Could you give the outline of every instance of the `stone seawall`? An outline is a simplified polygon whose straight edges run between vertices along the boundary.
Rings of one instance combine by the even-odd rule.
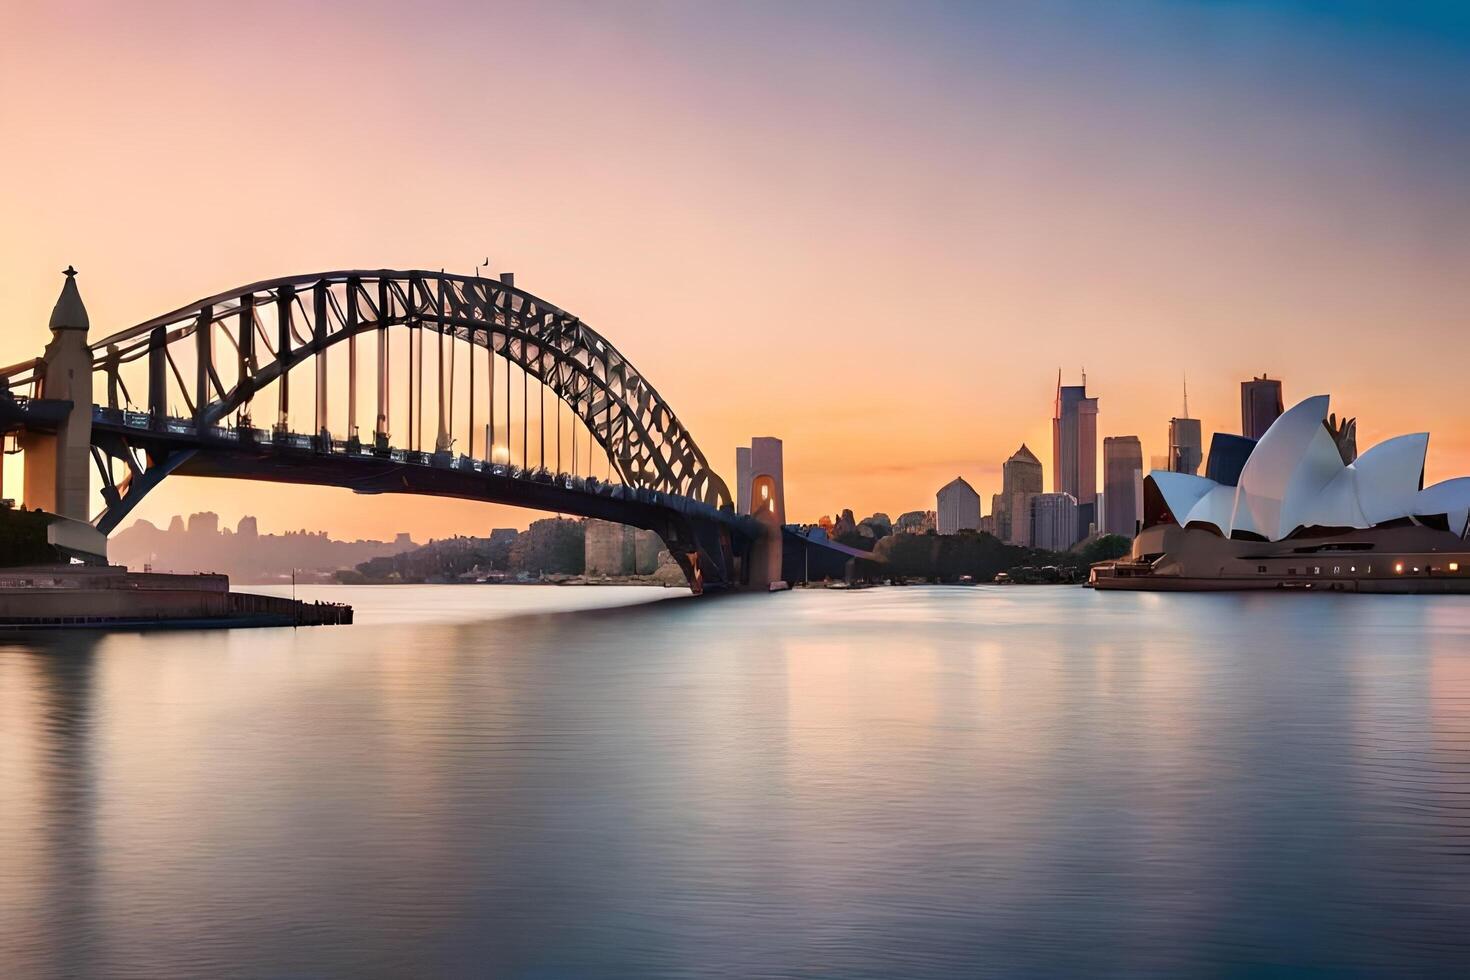
[[[333,603],[308,603],[282,597],[230,592],[226,576],[135,573],[113,566],[38,566],[0,569],[0,628],[151,627],[343,625],[352,623],[352,607]]]

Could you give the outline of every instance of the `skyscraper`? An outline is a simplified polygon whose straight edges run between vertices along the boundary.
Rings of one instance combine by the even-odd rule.
[[[1174,472],[1185,473],[1197,475],[1202,457],[1202,441],[1200,421],[1195,418],[1171,418],[1169,425],[1169,469]]]
[[[937,533],[941,535],[955,534],[962,530],[978,530],[980,518],[980,496],[963,478],[957,477],[937,492],[936,523]]]
[[[1169,470],[1176,472],[1197,475],[1203,455],[1201,428],[1199,420],[1188,417],[1187,379],[1183,391],[1183,416],[1170,419],[1169,432]]]
[[[1034,496],[1031,501],[1032,547],[1054,551],[1067,551],[1080,540],[1078,510],[1078,503],[1070,493],[1042,493]]]
[[[1259,440],[1270,426],[1283,413],[1283,398],[1281,380],[1271,379],[1264,375],[1241,383],[1242,436],[1252,439]]]
[[[1054,458],[1053,491],[1069,493],[1076,499],[1078,506],[1079,533],[1085,533],[1085,528],[1096,520],[1095,509],[1097,482],[1097,427],[1098,399],[1087,397],[1085,378],[1080,386],[1062,386],[1059,372],[1053,423],[1053,452]]]
[[[1106,437],[1103,442],[1104,498],[1106,510],[1102,526],[1107,532],[1132,538],[1142,513],[1141,486],[1143,456],[1140,439],[1135,435]]]
[[[1030,500],[1043,491],[1043,467],[1038,459],[1024,443],[1003,465],[1002,478],[1002,492],[993,498],[993,513],[996,536],[1006,543],[1026,546],[1030,544],[1031,527],[1030,516]]]

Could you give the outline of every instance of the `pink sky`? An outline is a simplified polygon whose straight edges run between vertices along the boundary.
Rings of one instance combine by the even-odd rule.
[[[601,330],[657,385],[720,471],[732,478],[734,447],[759,434],[784,438],[790,516],[932,508],[935,488],[960,473],[989,500],[1003,459],[1025,440],[1050,467],[1050,408],[1058,365],[1073,382],[1083,366],[1101,405],[1099,435],[1139,434],[1146,456],[1162,452],[1167,419],[1179,411],[1182,373],[1206,432],[1238,429],[1238,381],[1263,371],[1284,378],[1288,402],[1322,391],[1358,420],[1362,446],[1403,431],[1431,430],[1429,480],[1470,473],[1470,429],[1462,396],[1470,262],[1466,44],[1460,35],[1230,5],[1139,5],[998,4],[975,10],[920,6],[631,4],[402,5],[20,3],[9,8],[0,42],[0,268],[0,362],[38,355],[64,266],[75,263],[96,338],[220,290],[269,277],[331,268],[470,268],[481,259]],[[157,522],[196,510],[259,515],[263,529],[320,528],[345,536],[471,534],[538,516],[483,504],[172,478],[134,513]],[[8,459],[7,493],[20,484]]]

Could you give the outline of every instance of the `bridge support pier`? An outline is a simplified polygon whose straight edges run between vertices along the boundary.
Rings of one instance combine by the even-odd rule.
[[[89,519],[93,393],[92,356],[87,343],[89,319],[75,282],[75,269],[67,268],[66,279],[49,321],[52,337],[43,354],[44,367],[39,395],[44,398],[71,401],[71,408],[56,433],[26,432],[20,442],[24,455],[24,505],[84,523]]]
[[[766,589],[772,583],[782,580],[782,529],[785,522],[784,497],[784,454],[782,440],[772,437],[755,437],[750,447],[736,447],[736,512],[754,516],[762,525],[762,534],[751,545],[745,584],[752,589]]]
[[[731,591],[746,587],[749,557],[748,542],[731,534],[729,527],[713,521],[674,515],[660,526],[648,528],[656,531],[664,541],[673,559],[684,573],[691,589],[697,595],[709,591]]]
[[[755,590],[767,591],[772,583],[782,580],[782,554],[783,550],[782,525],[769,511],[756,511],[752,516],[760,522],[762,532],[751,544],[745,572],[745,587]]]

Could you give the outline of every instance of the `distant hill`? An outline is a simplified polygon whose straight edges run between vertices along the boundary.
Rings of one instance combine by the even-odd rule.
[[[166,530],[142,519],[111,536],[108,559],[131,569],[178,572],[212,571],[226,574],[237,584],[289,582],[294,570],[301,581],[330,581],[336,571],[370,559],[398,554],[418,547],[407,533],[400,533],[391,541],[366,540],[338,541],[324,533],[303,530],[281,534],[259,534],[255,517],[243,517],[234,530],[219,527],[218,516],[210,511],[191,515],[187,522],[176,515]]]

